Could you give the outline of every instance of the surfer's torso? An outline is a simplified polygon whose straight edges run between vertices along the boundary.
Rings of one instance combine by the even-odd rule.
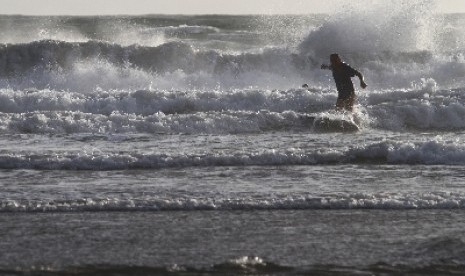
[[[353,95],[355,90],[352,82],[351,77],[355,77],[357,73],[357,71],[345,63],[341,63],[341,65],[336,68],[331,68],[334,80],[335,80],[336,85],[338,93],[338,98],[345,99],[346,99]]]

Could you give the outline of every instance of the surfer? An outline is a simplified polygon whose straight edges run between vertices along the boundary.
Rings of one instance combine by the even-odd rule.
[[[342,61],[338,54],[330,54],[330,65],[325,64],[321,65],[321,69],[328,69],[332,71],[333,77],[335,81],[338,93],[338,98],[336,104],[336,110],[340,111],[345,109],[351,112],[353,111],[353,107],[355,100],[355,90],[351,78],[357,76],[360,81],[360,86],[364,89],[368,86],[364,81],[363,75],[358,71],[354,69],[347,64]]]

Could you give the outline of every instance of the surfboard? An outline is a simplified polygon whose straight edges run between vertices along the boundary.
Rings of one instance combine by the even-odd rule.
[[[354,122],[352,118],[342,118],[317,115],[319,116],[310,115],[300,117],[305,125],[309,125],[314,131],[321,132],[356,132],[361,130],[358,124]]]
[[[339,132],[337,131],[346,132],[355,132],[360,130],[360,128],[356,123],[351,120],[347,119],[332,118],[326,117],[317,117],[319,118],[315,118],[313,125],[313,129],[317,131],[332,132]]]

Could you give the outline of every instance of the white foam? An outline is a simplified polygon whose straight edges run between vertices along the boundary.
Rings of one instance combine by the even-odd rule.
[[[132,211],[136,210],[155,211],[164,211],[181,210],[185,211],[198,210],[306,210],[333,209],[385,209],[389,210],[420,209],[465,209],[465,195],[460,193],[435,192],[433,193],[376,193],[370,194],[366,193],[325,195],[316,196],[308,195],[289,195],[285,197],[276,197],[263,195],[251,197],[225,198],[220,197],[214,198],[204,197],[200,198],[190,197],[171,198],[151,197],[145,196],[141,198],[81,198],[77,199],[17,200],[8,199],[0,201],[0,212],[62,212],[85,211]],[[236,260],[240,263],[244,260]]]
[[[319,90],[293,89],[288,91],[276,90],[255,90],[257,89],[222,91],[218,90],[208,91],[186,91],[160,90],[156,91],[146,90],[140,90],[130,93],[123,91],[97,91],[89,93],[67,92],[52,90],[37,90],[17,91],[9,89],[0,90],[0,97],[2,101],[0,105],[0,111],[8,113],[43,112],[68,110],[97,114],[109,114],[113,112],[149,115],[159,112],[170,114],[176,113],[183,114],[199,112],[222,111],[254,111],[267,110],[273,112],[293,111],[298,112],[326,110],[332,106],[335,100],[335,91]]]
[[[347,149],[337,149],[331,148],[310,150],[296,148],[284,149],[258,149],[253,151],[230,153],[226,152],[216,153],[168,153],[149,152],[139,153],[115,153],[74,150],[54,152],[52,155],[33,152],[3,152],[0,156],[0,169],[7,169],[70,170],[115,170],[148,169],[215,166],[274,166],[348,164],[393,164],[400,165],[404,164],[427,165],[465,165],[465,149],[459,141],[437,141],[412,143],[406,142],[386,142],[364,145],[360,145]],[[39,125],[42,118],[37,117],[34,125]]]
[[[376,121],[377,127],[394,130],[416,129],[429,130],[456,130],[463,129],[465,125],[462,119],[465,114],[464,98],[462,94],[463,89],[445,90],[437,91],[434,80],[428,80],[423,89],[419,90],[408,90],[380,91],[369,94],[366,99],[366,103],[370,105],[368,113],[371,118]]]
[[[303,119],[315,116],[330,118],[333,114],[327,110],[333,110],[336,97],[336,91],[317,88],[309,90],[305,89],[277,90],[260,90],[256,89],[223,91],[219,90],[208,91],[138,90],[133,92],[119,91],[98,91],[86,93],[41,90],[17,91],[9,89],[0,90],[0,112],[3,112],[0,123],[1,128],[6,132],[68,133],[91,132],[97,130],[113,132],[123,132],[202,133],[238,133],[295,128],[307,131],[311,130],[311,122]],[[359,123],[366,129],[374,128],[399,131],[408,129],[437,131],[464,130],[465,124],[462,119],[465,115],[463,89],[445,90],[437,90],[434,80],[425,80],[425,88],[418,90],[388,90],[365,93],[358,96],[359,107],[356,116]],[[174,125],[174,122],[182,122],[182,127]],[[44,120],[32,119],[39,116]],[[126,122],[124,129],[121,122]]]

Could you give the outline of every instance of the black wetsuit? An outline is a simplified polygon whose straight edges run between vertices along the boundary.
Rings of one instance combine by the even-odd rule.
[[[354,95],[355,91],[354,86],[352,82],[351,77],[355,77],[358,73],[358,71],[354,69],[347,64],[343,62],[338,70],[332,68],[333,79],[334,78],[336,85],[338,93],[338,98],[344,100],[349,98]]]

